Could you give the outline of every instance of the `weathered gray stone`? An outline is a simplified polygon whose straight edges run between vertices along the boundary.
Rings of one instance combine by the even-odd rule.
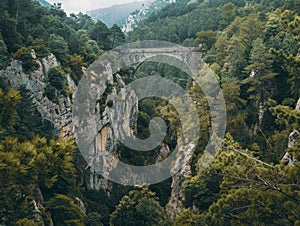
[[[89,150],[89,154],[91,161],[88,166],[102,167],[101,168],[93,169],[98,172],[103,172],[102,175],[108,177],[104,174],[109,172],[116,167],[118,163],[118,159],[111,156],[111,152],[118,143],[117,137],[129,136],[133,136],[136,125],[136,118],[134,117],[138,111],[138,98],[132,90],[128,91],[125,87],[125,83],[120,76],[116,76],[117,82],[121,88],[120,93],[117,93],[116,87],[113,87],[112,92],[107,94],[105,109],[103,112],[100,112],[100,105],[96,106],[97,110],[99,113],[99,120],[97,120],[97,125],[98,135],[94,138],[94,143]],[[95,189],[99,189],[102,187],[109,188],[110,186],[107,180],[92,171],[89,183],[90,188]],[[95,93],[101,93],[100,90],[104,90],[107,88],[100,85],[94,89],[100,89]],[[108,101],[113,102],[113,107],[106,106]],[[122,100],[127,100],[124,102],[119,100],[120,95]],[[80,127],[82,125],[73,125],[76,127]],[[125,181],[128,178],[121,178]],[[111,77],[111,83],[113,80]],[[121,134],[115,134],[116,132]]]
[[[290,148],[294,147],[297,142],[298,142],[300,138],[300,134],[298,130],[294,130],[290,135],[289,138],[288,147]]]
[[[118,163],[115,158],[101,159],[99,153],[106,155],[111,148],[115,146],[120,141],[116,140],[117,135],[121,136],[134,134],[136,127],[136,120],[138,109],[138,99],[134,92],[127,90],[124,80],[118,75],[115,76],[118,84],[118,90],[114,86],[112,91],[107,95],[105,110],[100,113],[100,106],[96,106],[99,113],[99,118],[97,126],[98,133],[95,139],[91,149],[89,149],[89,155],[92,162],[96,161],[96,165],[101,165],[108,168],[114,168]],[[6,76],[13,88],[17,89],[24,85],[29,90],[37,107],[43,118],[51,122],[62,137],[66,136],[70,137],[74,136],[74,128],[82,125],[75,125],[72,119],[72,98],[64,96],[59,96],[57,104],[52,102],[43,95],[45,89],[47,85],[45,82],[49,69],[53,67],[59,67],[60,65],[53,54],[41,60],[36,60],[40,66],[39,69],[29,74],[24,74],[21,62],[13,59],[11,63],[5,70],[0,71],[0,75]],[[191,174],[189,161],[184,161],[188,163],[173,177],[172,186],[172,193],[169,205],[169,212],[172,217],[181,212],[181,204],[183,196],[182,192],[183,188],[183,179]],[[111,187],[111,183],[92,171],[86,179],[89,187],[93,189],[99,189],[104,186],[108,191]],[[175,55],[178,59],[186,58],[187,53],[178,51],[174,53],[174,49],[163,49],[164,53],[171,55]],[[163,143],[163,147],[157,161],[160,161],[169,155],[171,149]],[[153,52],[142,51],[139,56],[141,61],[159,53]],[[73,98],[77,88],[70,76],[66,75],[69,88],[73,91]],[[194,146],[191,144],[185,148],[185,153],[184,158],[190,159]],[[94,88],[100,90],[106,89],[106,84],[103,84]],[[110,76],[108,80],[109,85],[114,85],[114,78]],[[118,98],[121,93],[121,99],[126,100],[123,104],[118,102]],[[114,106],[113,108],[107,106],[108,101],[112,101]],[[179,162],[175,164],[174,168],[179,168]],[[120,133],[121,134],[114,134],[114,130]],[[91,163],[88,163],[87,169],[88,169]],[[102,169],[103,172],[110,170]],[[123,178],[125,183],[127,178]],[[191,64],[194,62],[186,62]],[[103,97],[99,96],[99,99]]]
[[[281,161],[286,165],[291,166],[293,166],[296,161],[291,155],[287,152],[284,156]]]
[[[87,210],[86,207],[83,202],[80,198],[76,197],[75,199],[76,203],[75,201],[76,204],[80,209],[83,214],[86,215]]]
[[[176,163],[174,168],[178,167],[182,167],[179,171],[179,172],[175,174],[172,178],[172,186],[171,197],[169,202],[167,206],[167,211],[171,218],[175,217],[182,212],[182,208],[183,204],[182,202],[184,197],[183,194],[183,188],[185,179],[192,174],[191,169],[190,160],[192,156],[195,145],[191,143],[187,147],[186,146],[184,151],[185,155],[184,156],[186,164],[183,166],[176,166],[176,164],[179,164],[179,161]]]
[[[300,97],[299,99],[296,106],[295,110],[300,111]]]
[[[50,121],[53,125],[56,130],[60,131],[68,126],[72,121],[72,114],[71,109],[72,101],[70,97],[66,97],[61,95],[58,98],[58,104],[51,101],[44,95],[44,91],[47,85],[45,81],[47,77],[48,72],[50,68],[55,67],[59,67],[60,65],[53,54],[50,54],[49,56],[40,60],[36,60],[39,66],[37,70],[28,74],[24,73],[21,62],[13,59],[8,67],[4,70],[0,71],[0,76],[5,76],[8,80],[13,89],[19,89],[22,85],[29,91],[38,110],[44,119]],[[75,91],[75,86],[73,81],[69,77],[67,74],[67,79],[69,87]],[[64,131],[65,134],[60,135],[72,134],[72,130],[70,131]],[[32,51],[32,55],[35,55],[34,51]]]

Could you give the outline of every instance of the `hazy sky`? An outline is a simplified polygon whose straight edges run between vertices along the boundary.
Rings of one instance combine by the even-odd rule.
[[[81,12],[85,12],[93,9],[110,7],[110,6],[118,4],[129,3],[127,2],[141,1],[139,0],[46,0],[51,3],[60,2],[63,4],[63,8],[66,12],[70,13],[74,12],[76,13]]]

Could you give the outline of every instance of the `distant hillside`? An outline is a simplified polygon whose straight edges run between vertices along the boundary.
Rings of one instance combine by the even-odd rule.
[[[142,8],[131,13],[124,24],[122,30],[124,32],[129,32],[134,30],[134,28],[138,27],[143,21],[147,19],[153,14],[161,10],[168,5],[177,1],[175,0],[150,0],[142,6]]]
[[[37,0],[41,5],[49,8],[51,7],[51,4],[45,0]]]
[[[102,8],[86,12],[95,21],[100,20],[105,23],[108,27],[110,27],[114,24],[121,26],[124,24],[128,17],[131,13],[142,8],[144,4],[148,2],[147,0],[146,1],[127,3],[128,4],[115,5],[111,7],[107,8]]]

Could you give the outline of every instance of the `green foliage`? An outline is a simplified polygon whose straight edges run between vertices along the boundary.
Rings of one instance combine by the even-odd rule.
[[[222,15],[220,23],[221,28],[224,28],[232,22],[236,16],[237,12],[237,9],[234,3],[230,2],[227,3],[221,7],[221,11]]]
[[[195,46],[201,46],[201,50],[206,51],[207,51],[215,44],[216,40],[216,32],[209,30],[207,31],[201,31],[197,33],[197,38],[195,40]]]
[[[34,195],[34,190],[40,190],[45,199],[51,198],[55,193],[68,194],[76,193],[76,173],[75,168],[72,162],[72,156],[75,148],[72,142],[65,140],[52,140],[48,144],[46,139],[36,137],[31,141],[20,142],[15,138],[8,137],[0,142],[0,153],[1,157],[0,166],[0,178],[1,190],[0,195],[2,208],[0,212],[0,220],[6,218],[7,224],[11,224],[17,220],[25,216],[29,217],[32,214],[28,209],[29,202],[35,199],[37,201],[41,199],[40,195]]]
[[[234,137],[240,141],[246,142],[248,130],[245,120],[246,120],[246,113],[241,109],[244,109],[246,105],[246,100],[242,99],[241,96],[241,90],[238,79],[229,79],[225,81],[223,81],[222,90],[225,100],[226,104],[227,116],[227,131],[231,133]]]
[[[52,52],[57,58],[61,63],[65,64],[68,62],[69,54],[68,45],[65,41],[63,37],[59,36],[60,35],[51,34],[49,37],[48,41],[48,45],[50,52]]]
[[[99,213],[93,212],[87,215],[83,218],[83,222],[85,226],[103,226],[102,222],[101,224],[102,217]]]
[[[84,225],[80,222],[83,218],[83,214],[78,206],[74,203],[74,199],[71,198],[64,195],[61,195],[57,194],[47,202],[46,208],[50,211],[51,215],[52,218],[55,225]]]
[[[236,0],[231,1],[227,0],[219,0],[217,1],[211,0],[208,1],[208,6],[211,7],[219,7],[225,5],[229,3],[230,4],[234,4],[238,6],[243,6],[245,5],[245,1],[243,0],[240,1]]]
[[[265,104],[266,101],[271,97],[273,90],[274,85],[273,80],[276,74],[272,70],[272,65],[273,61],[272,56],[267,50],[264,44],[262,39],[256,39],[253,43],[253,47],[250,53],[250,57],[249,64],[245,69],[250,75],[251,72],[253,77],[250,77],[243,82],[247,84],[252,83],[248,91],[250,94],[249,98],[257,100],[261,103]]]
[[[85,62],[87,62],[90,64],[99,56],[101,52],[96,41],[93,40],[89,40],[89,38],[85,30],[79,30],[78,32],[80,36],[81,48],[81,54],[84,58]],[[71,59],[72,61],[72,58]]]
[[[165,216],[164,210],[160,205],[156,197],[155,198],[155,193],[151,192],[147,187],[136,187],[135,190],[131,191],[128,195],[123,197],[120,202],[116,209],[112,214],[110,224],[113,225],[125,225],[123,226],[130,225],[157,225],[161,224]]]
[[[110,45],[109,34],[110,32],[106,25],[103,22],[99,21],[91,27],[88,34],[92,40],[96,41],[100,49],[106,50],[110,49]]]
[[[20,90],[21,99],[18,103],[16,107],[17,114],[15,123],[14,124],[14,129],[8,134],[11,136],[17,136],[20,141],[33,139],[36,134],[50,138],[52,135],[51,130],[53,129],[46,126],[48,126],[45,120],[43,121],[41,115],[36,108],[36,104],[34,104],[31,96],[25,88],[21,86]]]
[[[145,22],[132,32],[129,33],[127,37],[128,41],[147,40],[160,40],[169,41],[175,43],[183,43],[184,40],[192,38],[196,38],[196,33],[200,31],[211,30],[217,30],[219,23],[221,19],[219,9],[211,9],[200,7],[195,7],[195,5],[188,7],[182,7],[181,0],[177,3],[168,7],[176,7],[176,16],[167,16],[164,14],[168,14],[168,11],[162,10],[151,19],[149,23]]]
[[[8,57],[7,57],[8,55],[7,46],[4,41],[2,36],[0,32],[0,69],[2,69],[5,65],[6,67],[6,62]]]
[[[50,100],[55,101],[58,96],[61,95],[66,95],[66,88],[67,80],[64,73],[61,69],[56,67],[57,68],[50,68],[49,72],[48,70],[47,86],[45,90],[45,94]]]
[[[0,107],[1,111],[0,118],[0,124],[1,138],[7,134],[11,131],[16,121],[17,114],[16,107],[19,102],[21,99],[20,93],[17,91],[11,89],[6,93],[4,93],[0,88]]]
[[[71,78],[72,76],[73,81],[77,84],[78,84],[83,74],[83,73],[82,69],[84,65],[83,57],[79,55],[75,54],[71,57],[70,62],[70,67],[72,71]]]
[[[111,44],[110,48],[112,49],[125,43],[125,36],[123,32],[121,31],[120,27],[118,27],[115,23],[110,29],[110,31],[109,40]]]
[[[287,80],[290,86],[290,92],[293,96],[294,98],[298,98],[300,95],[299,89],[300,87],[300,82],[298,74],[299,69],[300,65],[300,62],[297,56],[295,57],[292,55],[286,55],[283,50],[279,50],[271,49],[271,50],[279,60],[283,61],[283,65],[288,73],[288,78]]]
[[[36,226],[37,224],[33,221],[29,220],[26,218],[24,219],[19,220],[14,224],[17,226]]]
[[[48,83],[55,88],[60,91],[63,91],[65,89],[65,85],[66,79],[64,77],[64,73],[58,68],[50,68],[50,70],[48,72]]]
[[[0,67],[6,66],[7,60],[12,56],[22,60],[23,67],[25,72],[29,72],[35,70],[37,65],[31,57],[30,50],[34,49],[38,58],[48,57],[49,53],[53,53],[62,65],[65,71],[70,71],[71,56],[77,55],[83,58],[83,66],[87,67],[90,64],[101,54],[99,47],[105,50],[112,48],[123,43],[125,38],[124,35],[119,28],[115,26],[109,30],[102,22],[95,23],[89,16],[79,13],[78,15],[72,14],[68,17],[66,13],[62,10],[58,10],[53,8],[49,9],[41,6],[34,0],[26,0],[22,1],[16,0],[12,1],[8,0],[2,0],[0,7],[0,26],[1,30],[0,41]],[[79,66],[76,68],[72,67],[75,71],[71,73],[74,77],[76,84],[81,76]],[[82,41],[79,31],[83,29],[92,37],[87,36],[86,40]],[[48,87],[48,94],[53,91]]]
[[[285,126],[285,128],[291,129],[293,128],[298,129],[300,121],[300,113],[298,110],[294,110],[292,109],[288,106],[277,105],[277,106],[271,108],[271,112],[272,112],[276,119],[276,123],[277,123],[281,126]]]
[[[298,176],[295,175],[299,170],[297,166],[282,169],[280,165],[275,166],[264,163],[253,157],[253,152],[246,150],[241,150],[238,144],[234,142],[231,136],[227,135],[224,144],[213,164],[209,168],[204,171],[198,171],[197,175],[186,180],[184,193],[186,198],[186,204],[189,209],[183,212],[177,219],[175,225],[179,225],[185,218],[192,223],[188,224],[189,225],[283,225],[295,224],[299,220],[298,211],[299,201]],[[295,186],[287,188],[286,184],[294,183]],[[296,154],[293,154],[296,158],[300,157]],[[291,210],[295,208],[295,211]]]
[[[171,4],[167,5],[164,9],[158,12],[154,12],[154,13],[150,15],[146,22],[152,22],[158,19],[159,18],[173,17],[177,17],[185,14],[193,10],[194,9],[196,4],[204,1],[200,0],[202,1],[195,1],[194,3],[188,4],[189,2],[188,0],[184,0],[182,1],[178,1],[177,4]]]
[[[85,202],[87,203],[88,208],[88,212],[83,221],[86,224],[98,223],[99,225],[103,224],[104,225],[109,225],[109,221],[110,215],[112,211],[117,203],[117,202],[109,198],[107,194],[104,189],[94,190],[88,189],[82,193],[85,198]],[[122,193],[119,188],[118,193],[118,195],[122,195]],[[94,219],[92,218],[95,217]]]
[[[3,13],[0,18],[1,31],[3,38],[3,39],[7,46],[8,51],[12,53],[13,52],[17,51],[21,45],[21,36],[17,31],[17,20],[9,15],[7,11],[2,11]]]
[[[187,1],[179,1],[152,15],[141,25],[127,36],[127,41],[150,39],[164,40],[200,48],[207,63],[198,74],[206,78],[202,85],[209,86],[209,76],[216,76],[220,82],[227,107],[227,130],[232,136],[228,134],[214,162],[205,170],[201,171],[202,155],[209,138],[211,116],[208,101],[200,87],[181,71],[164,64],[144,62],[136,71],[133,67],[125,67],[118,73],[127,84],[138,78],[151,75],[159,75],[176,83],[188,91],[197,108],[201,127],[201,137],[191,160],[192,175],[184,179],[183,202],[184,211],[176,217],[174,225],[299,225],[299,178],[299,142],[292,148],[286,149],[290,132],[299,128],[300,118],[299,111],[294,109],[300,95],[299,64],[300,31],[299,26],[299,1],[281,0],[246,1],[230,0]],[[55,225],[171,225],[163,207],[170,198],[171,180],[150,187],[160,198],[160,203],[155,194],[145,187],[138,187],[122,198],[131,189],[111,183],[107,190],[93,191],[86,189],[85,181],[78,174],[77,169],[84,175],[84,164],[80,165],[79,157],[74,158],[75,145],[66,139],[42,139],[36,134],[52,136],[24,87],[15,92],[1,76],[0,91],[0,225],[49,225],[51,217]],[[29,73],[37,68],[35,61],[54,53],[62,66],[58,68],[51,68],[46,78],[47,86],[44,93],[50,100],[57,101],[58,96],[70,94],[66,85],[66,71],[70,74],[77,85],[83,74],[83,68],[88,66],[105,51],[124,43],[125,38],[119,27],[115,25],[109,29],[101,21],[94,23],[90,17],[81,13],[68,16],[61,10],[43,8],[34,1],[26,0],[0,1],[0,67],[4,68],[11,57],[21,60],[25,72]],[[150,136],[149,121],[154,117],[162,117],[167,120],[168,132],[164,141],[172,150],[177,144],[176,140],[181,123],[173,106],[158,98],[149,98],[139,102],[138,126],[136,131],[139,138],[144,139]],[[145,154],[137,153],[119,144],[117,153],[123,162],[143,165],[157,162],[161,147]],[[106,97],[115,87],[118,92],[122,86],[116,80],[114,85],[108,85],[106,92],[99,102],[102,112],[105,107],[113,107],[114,101],[106,101]],[[287,151],[296,161],[292,168],[279,161]],[[87,213],[85,217],[75,200],[79,196],[86,203]],[[36,52],[37,60],[31,54],[32,49]],[[192,131],[194,125],[187,125]]]
[[[36,106],[33,102],[31,97],[25,88],[21,87],[19,91],[16,91],[9,89],[5,92],[0,89],[0,104],[2,111],[0,118],[0,140],[8,136],[13,136],[17,137],[20,141],[32,139],[36,134],[40,134],[51,138],[51,128],[49,128],[46,122],[43,123],[40,113],[37,112]],[[4,89],[9,88],[5,85],[4,78],[2,83]]]
[[[33,53],[32,50],[34,50],[33,47],[23,47],[17,51],[14,55],[14,57],[22,62],[22,67],[25,73],[33,72],[35,70],[39,68],[39,64],[37,63],[33,57]]]
[[[45,89],[45,96],[50,100],[54,101],[56,97],[56,89],[53,87],[48,85]]]

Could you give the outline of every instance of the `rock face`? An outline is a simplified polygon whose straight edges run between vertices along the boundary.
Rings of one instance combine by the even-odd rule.
[[[189,159],[190,160],[192,156],[193,152],[193,149],[196,147],[192,144],[191,144],[186,147],[185,146],[185,151],[186,155],[185,156],[186,160],[187,160],[185,165],[181,168],[181,170],[172,177],[172,186],[171,197],[167,207],[167,208],[168,213],[172,219],[182,212],[183,191],[183,182],[185,181],[186,177],[191,175],[192,173]]]
[[[298,142],[300,138],[300,134],[299,131],[295,130],[290,134],[289,138],[288,147],[290,148],[294,147],[297,142]]]
[[[283,161],[286,165],[291,166],[293,166],[295,162],[295,159],[287,152],[284,156],[281,161]]]
[[[99,75],[95,68],[100,71],[102,67],[95,63],[86,71],[87,75],[83,77],[78,87],[73,108],[73,126],[77,142],[81,152],[87,163],[86,169],[91,170],[91,175],[87,181],[88,187],[97,190],[102,187],[109,191],[111,184],[104,178],[110,178],[111,172],[116,170],[119,162],[117,149],[120,137],[128,136],[132,137],[136,128],[138,105],[138,99],[133,89],[128,89],[122,77],[117,74],[113,74],[112,70],[108,64],[104,66],[107,70],[108,77]],[[121,172],[120,181],[125,185],[127,178]],[[128,176],[129,171],[123,173]]]
[[[50,101],[44,94],[45,89],[47,85],[46,82],[47,76],[49,69],[55,67],[59,67],[60,65],[57,60],[53,54],[52,54],[47,57],[40,60],[36,60],[40,68],[28,74],[24,73],[21,62],[17,60],[12,60],[9,66],[4,70],[0,71],[0,75],[7,78],[13,89],[18,89],[23,86],[29,91],[38,110],[42,116],[42,118],[51,122],[60,135],[65,136],[72,134],[72,130],[70,125],[72,120],[72,113],[71,111],[72,101],[70,97],[61,95],[57,98],[57,103]],[[66,75],[67,77],[69,87],[75,87],[73,82],[69,75]],[[36,54],[32,53],[33,57]]]
[[[296,110],[299,111],[300,111],[300,97],[299,99],[296,106]]]
[[[300,134],[299,131],[295,130],[290,134],[289,138],[288,147],[289,148],[290,148],[294,147],[297,142],[298,142],[300,138]],[[287,152],[282,159],[282,161],[286,163],[289,166],[293,166],[296,160],[289,152]]]
[[[133,29],[137,27],[152,14],[162,9],[168,5],[169,4],[174,3],[177,1],[175,0],[147,0],[140,9],[135,11],[128,16],[127,20],[124,24],[122,28],[123,33],[124,32],[128,32],[133,31]]]
[[[35,104],[43,119],[51,122],[56,131],[56,134],[62,137],[74,137],[74,124],[72,120],[72,108],[73,102],[71,96],[58,95],[55,102],[48,99],[45,94],[45,89],[47,86],[47,76],[50,69],[56,67],[61,67],[55,56],[52,54],[38,61],[33,50],[32,56],[39,65],[38,69],[30,73],[24,73],[21,62],[17,60],[12,60],[9,66],[4,70],[0,71],[0,75],[7,78],[12,88],[17,89],[23,86],[29,91]],[[105,94],[107,96],[99,98],[103,103],[97,105],[99,113],[99,119],[97,127],[98,133],[94,141],[94,145],[89,154],[91,159],[97,160],[97,156],[101,153],[106,152],[117,144],[113,131],[121,131],[127,134],[133,134],[134,120],[134,116],[138,110],[137,99],[133,92],[128,92],[124,89],[125,84],[118,74],[115,79],[118,86],[113,87],[114,83],[113,77],[110,79],[108,84],[103,85],[110,86],[111,90]],[[94,172],[92,172],[87,180],[89,187],[93,189],[98,189],[104,186],[109,187],[108,182]],[[66,75],[68,86],[74,94],[77,88],[70,76]],[[113,158],[101,165],[112,169],[117,163]],[[116,102],[119,90],[123,98],[127,100],[122,105]],[[117,129],[113,129],[112,126],[120,127]],[[106,89],[109,87],[99,87]],[[115,105],[113,109],[111,105]]]
[[[298,130],[294,130],[289,136],[288,144],[288,148],[293,148],[295,145],[300,139],[300,132]],[[282,159],[282,161],[286,163],[289,166],[293,166],[296,160],[291,154],[287,152]],[[295,108],[296,111],[300,111],[300,97]]]
[[[111,156],[120,141],[115,138],[117,137],[121,137],[125,135],[129,136],[133,136],[136,127],[138,107],[138,98],[132,90],[128,91],[123,80],[120,75],[115,75],[114,78],[109,79],[105,87],[96,87],[99,89],[106,89],[106,91],[99,99],[100,101],[96,106],[99,117],[97,121],[97,129],[98,133],[93,142],[92,146],[89,150],[88,156],[92,160],[89,164],[89,166],[94,166],[98,174],[93,171],[89,181],[89,187],[97,190],[104,186],[109,191],[110,184],[104,177],[100,176],[99,171],[103,176],[108,177],[108,173],[118,165],[118,161],[117,156]],[[127,178],[122,178],[125,184]],[[119,100],[120,96],[124,101]],[[107,90],[109,86],[111,90]],[[73,126],[81,126],[76,124]],[[114,134],[117,132],[122,134]]]
[[[92,164],[101,165],[110,169],[115,167],[118,163],[115,158],[107,158],[103,159],[99,158],[99,153],[107,155],[109,150],[120,142],[116,138],[115,131],[119,131],[123,135],[133,135],[135,131],[138,111],[138,99],[134,92],[126,89],[125,83],[120,75],[115,75],[108,79],[107,83],[97,89],[106,89],[104,96],[99,96],[99,102],[94,106],[99,114],[99,118],[97,122],[97,134],[89,150],[89,157],[90,161],[85,168],[89,169]],[[47,85],[47,75],[50,68],[56,67],[60,67],[60,64],[52,54],[47,57],[36,61],[39,65],[39,69],[28,74],[24,73],[21,62],[13,59],[11,63],[5,70],[0,71],[0,75],[6,77],[14,89],[17,89],[24,85],[32,96],[33,100],[36,104],[38,110],[44,119],[52,123],[57,132],[61,136],[74,136],[74,128],[81,126],[75,124],[72,120],[72,98],[68,96],[58,96],[56,104],[50,100],[43,94]],[[183,188],[183,179],[192,173],[188,160],[187,163],[172,179],[172,192],[169,204],[169,213],[172,217],[181,212],[180,204],[182,200],[183,196],[182,192]],[[112,184],[92,170],[85,179],[89,188],[94,189],[106,188],[109,192]],[[162,144],[161,155],[158,157],[157,162],[163,160],[171,151],[167,144]],[[194,146],[191,144],[185,148],[185,154],[184,158],[190,159]],[[75,93],[77,88],[69,75],[66,75],[69,88]],[[118,102],[120,96],[126,102]],[[182,167],[176,162],[174,168]],[[106,169],[100,169],[105,173]],[[80,202],[77,203],[82,206]]]

